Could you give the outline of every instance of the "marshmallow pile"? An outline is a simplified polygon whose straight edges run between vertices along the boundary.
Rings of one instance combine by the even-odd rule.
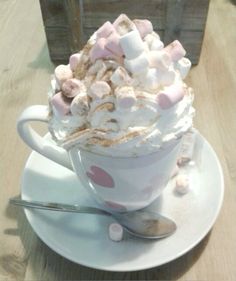
[[[136,155],[149,151],[159,149],[163,144],[179,137],[192,126],[192,119],[194,111],[192,107],[193,95],[191,90],[183,81],[190,69],[191,63],[185,56],[186,52],[180,42],[176,40],[165,47],[157,33],[153,31],[153,26],[149,20],[130,20],[126,15],[122,14],[112,23],[107,21],[92,35],[83,49],[70,57],[68,65],[60,65],[56,67],[52,81],[52,89],[49,94],[49,103],[51,110],[49,128],[56,141],[67,149],[75,145],[79,145],[87,149],[98,151],[105,154]]]

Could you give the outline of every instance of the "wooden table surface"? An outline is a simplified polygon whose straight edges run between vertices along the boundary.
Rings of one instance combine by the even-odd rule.
[[[202,242],[188,253],[174,261],[160,267],[138,272],[116,273],[102,271],[91,269],[75,264],[56,254],[40,241],[29,225],[22,211],[7,204],[10,197],[19,195],[22,172],[26,161],[31,151],[20,139],[16,132],[16,122],[17,118],[24,108],[33,104],[46,104],[50,77],[54,67],[49,58],[38,1],[26,0],[21,1],[11,0],[2,0],[0,7],[0,94],[1,98],[0,109],[1,130],[0,147],[0,271],[0,280],[150,280],[236,280],[236,226],[235,222],[236,212],[236,122],[236,34],[235,30],[236,22],[236,1],[224,0],[212,0],[210,6],[202,52],[199,65],[193,68],[187,82],[195,89],[195,106],[197,113],[194,124],[211,144],[217,153],[223,168],[225,183],[225,195],[222,210],[212,230]]]

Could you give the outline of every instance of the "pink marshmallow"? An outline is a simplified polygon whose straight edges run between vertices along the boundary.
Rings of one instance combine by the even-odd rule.
[[[137,19],[133,20],[133,21],[141,36],[143,38],[148,34],[152,33],[153,31],[153,27],[151,22],[147,20],[142,20]]]
[[[163,49],[168,53],[169,53],[170,56],[173,61],[177,61],[186,55],[186,52],[181,43],[177,40],[174,41]]]
[[[111,33],[107,39],[107,41],[105,45],[105,48],[109,50],[111,52],[115,54],[116,56],[121,57],[125,54],[124,53],[120,45],[119,40],[120,42],[120,37],[118,33],[116,32],[112,32],[114,33]]]
[[[92,48],[90,51],[89,55],[92,62],[94,62],[98,59],[104,58],[108,58],[108,57],[112,58],[114,57],[113,53],[109,51],[109,50],[105,48],[106,42],[107,44],[107,39],[103,38],[99,38],[96,43]]]
[[[76,54],[72,54],[69,59],[69,64],[72,71],[74,71],[78,65],[79,63],[81,58],[81,54],[77,53]]]
[[[73,78],[73,75],[72,70],[71,70],[69,65],[60,65],[56,67],[54,73],[56,80],[60,86],[67,80]]]
[[[163,109],[167,109],[173,106],[183,98],[184,94],[184,88],[181,86],[183,85],[174,85],[167,87],[162,91],[159,93],[157,97],[159,106]]]
[[[85,91],[85,87],[83,83],[79,80],[74,78],[68,80],[63,83],[62,88],[63,93],[66,97],[71,98],[75,97],[75,96],[83,91]]]
[[[51,100],[51,103],[54,108],[55,108],[59,115],[63,116],[68,114],[70,112],[70,108],[71,100],[63,96],[62,92],[59,92],[53,96]]]
[[[112,26],[111,22],[108,21],[106,22],[96,31],[97,37],[98,38],[107,38],[111,33],[115,31],[115,29],[113,25]]]

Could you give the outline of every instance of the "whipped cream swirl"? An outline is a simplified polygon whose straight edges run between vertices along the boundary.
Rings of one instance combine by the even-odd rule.
[[[113,24],[108,22],[98,29],[80,52],[71,56],[68,65],[56,67],[49,94],[49,104],[51,111],[49,121],[49,130],[57,143],[68,150],[74,146],[100,154],[118,157],[137,156],[153,152],[163,148],[180,137],[192,127],[192,120],[194,115],[193,102],[193,91],[183,81],[189,71],[191,64],[189,60],[184,57],[185,52],[181,44],[177,40],[165,47],[157,34],[153,30],[151,23],[146,20],[137,20],[131,21],[126,15],[120,15]]]

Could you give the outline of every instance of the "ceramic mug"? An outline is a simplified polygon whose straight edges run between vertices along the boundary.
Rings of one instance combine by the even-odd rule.
[[[126,211],[137,210],[146,207],[156,199],[161,193],[167,184],[176,163],[181,142],[181,138],[172,142],[172,143],[164,148],[149,154],[133,157],[118,157],[106,156],[98,154],[75,147],[72,148],[67,151],[53,142],[42,137],[30,126],[29,122],[36,121],[48,122],[48,106],[35,105],[25,109],[19,118],[17,124],[18,133],[27,145],[28,145],[34,150],[53,161],[75,172],[82,183],[92,195],[103,207],[116,211]]]

